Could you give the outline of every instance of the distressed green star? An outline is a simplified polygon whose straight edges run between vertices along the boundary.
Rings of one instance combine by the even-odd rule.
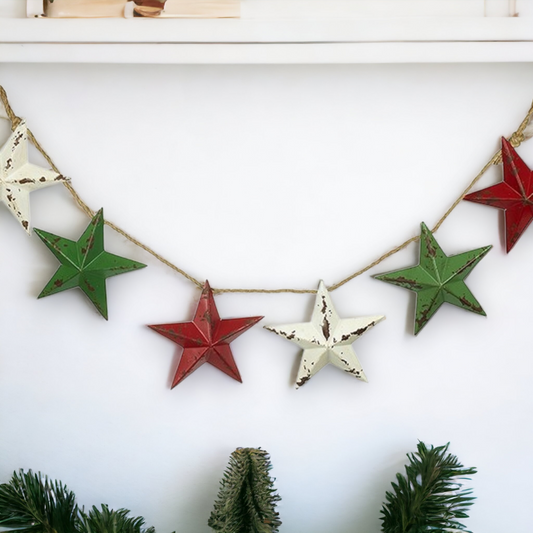
[[[33,229],[36,233],[61,263],[61,265],[52,278],[43,289],[38,298],[47,296],[73,288],[78,287],[83,291],[106,320],[108,319],[106,284],[105,280],[109,277],[146,267],[146,265],[104,251],[104,225],[103,208],[96,214],[78,241],[74,241],[37,229]]]
[[[419,264],[416,266],[374,276],[375,278],[413,291],[417,294],[414,330],[416,336],[445,301],[468,311],[485,316],[486,314],[467,286],[464,281],[473,269],[493,246],[487,246],[449,257],[445,254],[426,225],[422,222],[421,227]]]

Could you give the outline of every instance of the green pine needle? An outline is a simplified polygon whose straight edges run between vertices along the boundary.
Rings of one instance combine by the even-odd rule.
[[[94,506],[87,515],[84,511],[80,511],[80,518],[77,530],[80,533],[155,533],[154,527],[146,528],[143,527],[145,523],[144,518],[140,517],[127,517],[130,511],[126,509],[110,510],[106,504],[101,504],[101,510]]]
[[[213,530],[225,533],[278,533],[281,522],[275,508],[280,498],[273,486],[273,480],[269,475],[271,465],[268,453],[262,449],[240,448],[231,454],[229,464],[223,476],[220,490],[208,523]]]
[[[3,533],[155,533],[154,528],[144,528],[144,519],[140,517],[136,518],[128,517],[129,511],[125,509],[111,510],[104,504],[101,510],[93,506],[88,514],[78,507],[75,500],[75,494],[60,482],[56,481],[51,481],[40,473],[34,474],[31,470],[26,473],[21,470],[14,473],[12,478],[9,482],[0,485],[0,526],[13,529]]]
[[[0,485],[0,525],[7,528],[13,528],[22,533],[72,533],[75,529],[78,511],[74,493],[70,491],[61,482],[51,481],[39,473],[35,474],[30,471],[26,473],[21,469],[18,473],[14,472],[10,482]]]
[[[465,531],[465,526],[457,520],[468,517],[466,512],[473,503],[472,490],[462,489],[461,479],[476,473],[476,468],[464,468],[454,455],[447,453],[449,445],[429,448],[420,441],[414,454],[407,454],[410,463],[405,467],[405,475],[397,474],[397,483],[392,482],[393,492],[386,492],[386,501],[381,509],[383,533],[442,533],[452,531]]]

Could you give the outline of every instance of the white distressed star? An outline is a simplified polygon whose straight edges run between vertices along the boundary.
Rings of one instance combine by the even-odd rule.
[[[6,205],[11,212],[29,234],[30,230],[30,210],[29,193],[34,190],[56,184],[67,179],[55,172],[29,163],[28,158],[28,144],[27,129],[25,121],[21,121],[4,145],[0,150],[0,201]]]
[[[317,292],[311,322],[290,324],[275,326],[264,326],[267,330],[272,331],[303,348],[303,352],[296,383],[297,388],[303,385],[314,375],[325,366],[330,363],[361,380],[366,382],[367,378],[352,347],[353,342],[376,324],[383,320],[386,316],[375,316],[341,319],[334,308],[328,290],[321,280]]]

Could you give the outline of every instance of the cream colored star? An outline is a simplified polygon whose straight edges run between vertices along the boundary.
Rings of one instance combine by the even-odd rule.
[[[352,347],[352,343],[376,324],[384,319],[384,316],[375,316],[341,319],[334,308],[328,290],[321,280],[317,292],[311,322],[290,324],[275,326],[265,326],[265,328],[293,342],[303,349],[302,357],[296,383],[297,388],[301,386],[326,365],[331,364],[363,381],[367,381],[366,376]]]
[[[25,121],[21,121],[0,151],[0,201],[6,205],[11,212],[29,234],[30,230],[30,212],[29,193],[34,190],[56,184],[68,179],[55,172],[29,163],[28,158],[28,139]]]

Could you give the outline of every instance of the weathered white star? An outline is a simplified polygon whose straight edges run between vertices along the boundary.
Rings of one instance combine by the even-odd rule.
[[[30,230],[30,210],[29,193],[34,190],[56,184],[67,179],[55,172],[29,163],[28,158],[28,144],[27,129],[25,121],[21,121],[4,145],[0,150],[0,201],[6,205],[11,212],[29,234]]]
[[[383,320],[386,316],[375,316],[341,319],[334,308],[328,290],[321,280],[317,292],[311,322],[290,324],[275,326],[264,326],[267,330],[272,331],[303,348],[303,352],[296,383],[297,388],[301,386],[326,365],[330,363],[361,380],[366,382],[367,378],[352,347],[353,342],[376,324]]]

